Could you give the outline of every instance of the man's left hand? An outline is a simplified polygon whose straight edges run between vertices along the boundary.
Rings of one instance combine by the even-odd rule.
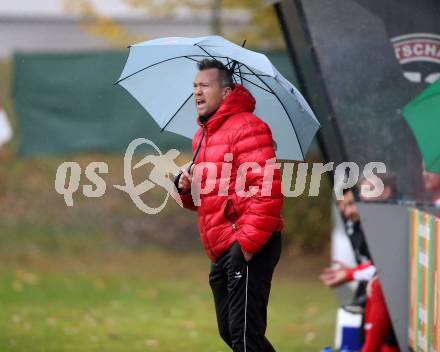
[[[252,259],[253,255],[254,254],[246,251],[242,248],[241,249],[244,256],[245,261],[248,262]]]

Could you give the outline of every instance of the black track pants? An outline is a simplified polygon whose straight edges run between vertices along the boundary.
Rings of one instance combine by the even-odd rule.
[[[276,352],[265,336],[267,321],[267,306],[270,292],[272,275],[281,253],[281,234],[276,231],[259,253],[253,256],[249,262],[245,261],[239,244],[235,243],[217,263],[212,263],[209,281],[213,292],[219,331],[222,338],[235,352]]]

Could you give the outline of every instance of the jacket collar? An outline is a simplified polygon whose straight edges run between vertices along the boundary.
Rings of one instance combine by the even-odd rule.
[[[206,132],[210,134],[214,133],[222,124],[226,119],[233,115],[243,112],[253,112],[255,108],[256,103],[254,98],[248,90],[240,84],[236,83],[231,93],[224,99],[222,103],[218,109],[208,120],[205,124]],[[200,126],[204,126],[200,121],[200,117],[198,117],[197,121]]]

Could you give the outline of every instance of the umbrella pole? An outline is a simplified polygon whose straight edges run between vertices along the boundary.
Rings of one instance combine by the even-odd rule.
[[[204,138],[205,133],[205,129],[203,127],[202,132],[202,136],[199,142],[195,152],[193,156],[192,160],[186,171],[189,173],[190,173],[191,169],[200,150],[202,142]],[[178,187],[180,178],[182,174],[182,172],[181,172],[177,174],[174,180],[174,184],[179,193],[180,192],[180,188]]]
[[[237,65],[237,61],[235,60],[234,60],[230,70],[232,74],[234,74],[234,70],[236,65]],[[242,44],[242,47],[244,47],[246,43],[246,39],[245,39]]]

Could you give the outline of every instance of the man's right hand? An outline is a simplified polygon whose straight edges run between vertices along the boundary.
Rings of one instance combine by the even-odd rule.
[[[326,268],[322,274],[320,275],[320,279],[324,285],[333,288],[333,287],[337,287],[347,282],[347,271],[344,269]]]
[[[190,191],[191,187],[192,177],[190,173],[189,174],[187,170],[182,170],[182,173],[180,177],[178,187],[182,194],[183,193],[187,193]]]
[[[338,266],[334,267],[325,268],[321,274],[320,279],[323,283],[325,285],[329,287],[337,287],[347,282],[348,280],[348,271],[350,268],[345,264],[339,261],[334,261],[332,262]]]

